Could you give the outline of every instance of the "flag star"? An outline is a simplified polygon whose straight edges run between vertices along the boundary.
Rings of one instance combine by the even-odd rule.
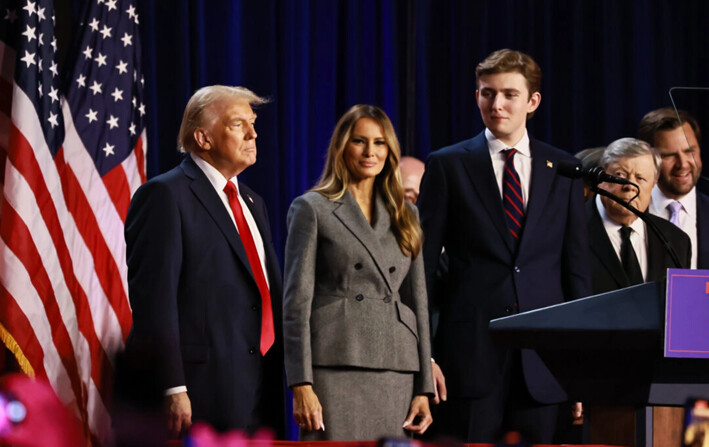
[[[43,40],[44,34],[42,33],[40,33],[38,39],[38,46],[40,46],[40,48],[43,44]]]
[[[55,52],[57,49],[57,43],[56,38],[53,38],[51,44],[52,47]]]
[[[99,53],[95,60],[97,63],[100,68],[102,65],[106,65],[106,56],[100,53]]]
[[[108,8],[109,12],[110,11],[114,9],[118,9],[116,7],[116,0],[106,0],[105,3]]]
[[[97,112],[90,108],[88,113],[84,116],[88,118],[90,124],[91,123],[94,121],[97,121]]]
[[[35,53],[29,53],[26,49],[25,51],[25,55],[21,60],[26,63],[27,67],[25,68],[29,68],[30,65],[35,64],[36,64],[35,57]]]
[[[144,87],[144,78],[141,74],[141,77],[140,82],[142,87]]]
[[[51,125],[52,129],[53,128],[59,124],[58,121],[58,115],[54,113],[50,112],[50,117],[49,115],[48,121]]]
[[[106,122],[106,124],[108,124],[111,130],[112,129],[118,126],[118,117],[114,117],[113,115],[110,115],[110,117]]]
[[[23,9],[27,11],[29,15],[29,17],[33,16],[31,15],[36,12],[35,7],[36,2],[32,2],[28,1],[27,5],[21,9]]]
[[[42,84],[40,83],[38,83],[38,94],[41,99],[43,96]]]
[[[145,115],[145,105],[142,103],[141,103],[138,109],[141,116]]]
[[[38,69],[38,73],[41,73],[43,70],[42,65],[43,67],[43,60],[40,58],[37,63]]]
[[[44,20],[45,18],[44,12],[46,8],[38,8],[36,12],[40,20]]]
[[[89,26],[94,32],[98,31],[99,25],[99,21],[95,18],[94,17],[92,21],[89,25]]]
[[[112,94],[111,92],[111,94],[114,98],[114,102],[116,102],[120,100],[123,100],[123,91],[118,89],[117,86]]]
[[[136,128],[135,123],[131,123],[131,126],[130,124],[129,129],[130,135],[135,135],[136,133]]]
[[[132,35],[130,35],[126,32],[122,38],[121,39],[125,47],[129,45],[132,45]]]
[[[111,145],[107,142],[105,147],[102,149],[105,153],[106,157],[107,157],[114,154],[114,152],[113,150],[115,146],[113,145]]]
[[[134,6],[132,5],[130,5],[126,12],[131,19],[136,15],[136,11]]]
[[[36,38],[35,33],[36,27],[31,27],[27,24],[26,30],[21,34],[26,36],[29,42]]]
[[[86,77],[82,74],[80,74],[78,78],[76,80],[77,84],[81,87],[85,87],[85,85]]]
[[[117,66],[116,67],[116,68],[119,72],[119,74],[127,73],[127,63],[121,60]]]
[[[101,93],[102,93],[102,85],[96,81],[94,81],[92,85],[88,88],[91,89],[94,95]]]
[[[11,23],[15,23],[13,22],[17,19],[17,15],[15,10],[6,9],[6,16],[3,18]]]
[[[111,36],[111,34],[112,28],[111,28],[106,25],[105,24],[103,28],[100,32],[102,35],[104,39],[112,37]]]
[[[137,101],[135,97],[132,97],[132,104],[133,108],[137,107]]]
[[[49,95],[52,100],[52,102],[59,101],[58,92],[58,90],[52,86],[51,88],[50,86],[50,91],[48,95]]]
[[[86,59],[90,59],[92,54],[92,49],[91,47],[87,45],[86,49],[83,52],[84,55]]]
[[[50,72],[52,72],[53,76],[54,77],[58,75],[58,70],[57,65],[55,61],[52,61],[51,65],[50,66]]]

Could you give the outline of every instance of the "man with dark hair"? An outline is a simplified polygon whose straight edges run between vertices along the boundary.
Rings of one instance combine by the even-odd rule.
[[[521,431],[531,443],[551,443],[557,418],[557,404],[568,398],[539,357],[531,350],[503,349],[493,343],[487,327],[491,319],[552,305],[590,294],[590,271],[588,265],[588,247],[581,181],[557,176],[556,167],[561,160],[574,160],[571,155],[528,136],[525,123],[540,105],[541,70],[532,58],[518,51],[500,50],[489,55],[476,69],[477,86],[476,98],[486,129],[474,138],[433,152],[428,158],[419,198],[419,205],[424,233],[424,257],[431,310],[440,310],[437,330],[434,335],[434,357],[446,376],[447,398],[436,417],[439,433],[457,437],[469,442],[495,442],[503,430]],[[445,281],[434,280],[443,247],[450,261]]]
[[[697,190],[696,185],[701,175],[702,165],[700,148],[701,130],[696,120],[688,112],[681,110],[676,111],[672,108],[661,108],[647,113],[639,123],[638,137],[653,146],[660,154],[661,162],[658,182],[652,193],[652,201],[649,211],[653,214],[669,220],[683,230],[690,238],[692,246],[692,257],[691,268],[709,269],[709,197]]]

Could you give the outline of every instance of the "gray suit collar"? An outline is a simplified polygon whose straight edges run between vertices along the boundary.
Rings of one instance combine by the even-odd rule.
[[[380,195],[375,193],[374,220],[374,227],[367,221],[358,204],[350,192],[346,191],[342,198],[336,201],[337,205],[333,213],[342,223],[360,242],[370,255],[387,285],[388,289],[392,292],[392,287],[389,276],[389,272],[386,266],[391,264],[381,244],[380,239],[386,236],[391,226],[390,217],[383,200]]]

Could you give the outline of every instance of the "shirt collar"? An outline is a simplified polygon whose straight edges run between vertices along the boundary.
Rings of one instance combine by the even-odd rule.
[[[656,184],[652,191],[652,207],[658,212],[667,211],[667,206],[672,202],[676,200],[680,203],[689,216],[696,216],[696,187],[693,187],[686,195],[679,199],[673,199],[664,194]]]
[[[239,187],[237,177],[237,175],[227,180],[217,169],[204,159],[190,152],[189,154],[192,159],[203,172],[206,176],[214,188],[219,192],[223,192],[228,180],[232,181],[236,187],[237,193],[239,193]]]
[[[508,146],[493,135],[491,131],[486,128],[485,131],[485,136],[488,143],[488,147],[490,151],[490,154],[494,156],[504,150],[511,148],[515,148],[517,152],[527,157],[531,157],[529,136],[526,129],[521,139],[513,146]]]
[[[601,196],[596,193],[596,205],[604,226],[608,233],[614,232],[617,233],[623,225],[620,224],[613,220],[609,217],[601,200]],[[641,218],[637,217],[629,227],[640,236],[643,241],[645,238],[645,225]]]

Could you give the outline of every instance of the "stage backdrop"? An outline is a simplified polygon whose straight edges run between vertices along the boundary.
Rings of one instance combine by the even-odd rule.
[[[330,133],[339,116],[354,103],[371,103],[383,107],[394,122],[405,154],[425,158],[430,151],[475,135],[483,127],[474,101],[476,64],[493,50],[507,47],[527,52],[537,60],[543,71],[542,104],[529,126],[531,134],[571,152],[606,144],[616,138],[634,135],[638,120],[652,108],[669,105],[668,89],[673,86],[709,86],[709,42],[704,29],[709,3],[702,1],[627,1],[605,0],[564,1],[318,0],[206,0],[178,1],[142,0],[140,6],[149,131],[148,176],[163,172],[178,164],[175,139],[184,106],[193,90],[214,83],[244,85],[273,101],[258,111],[258,163],[243,173],[244,179],[267,200],[279,251],[286,237],[285,218],[290,202],[315,182],[322,168]]]

